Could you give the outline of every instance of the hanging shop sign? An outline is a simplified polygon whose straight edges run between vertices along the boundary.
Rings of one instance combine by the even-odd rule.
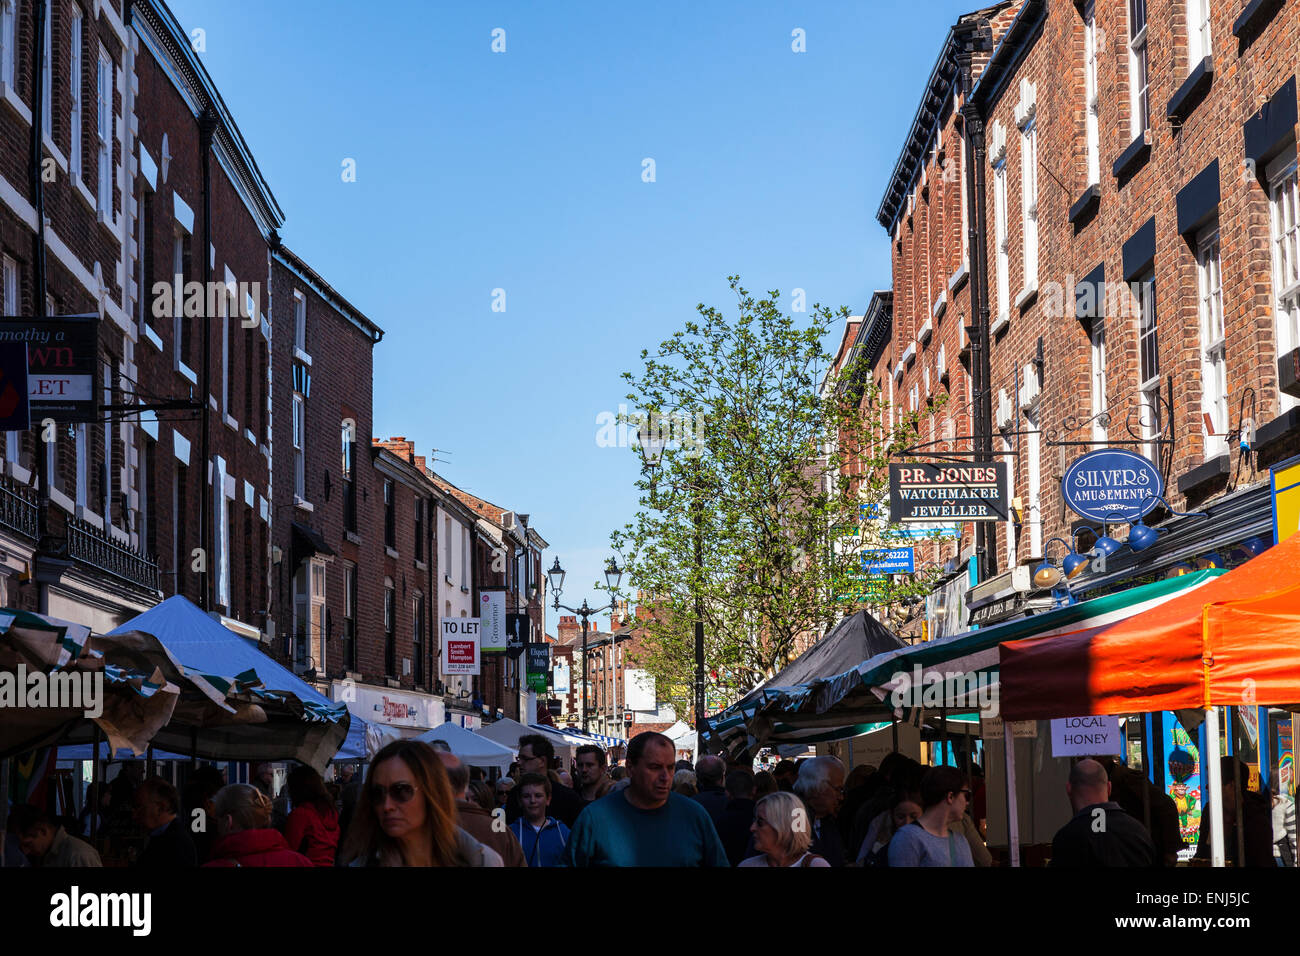
[[[480,649],[482,654],[501,653],[507,651],[506,596],[505,589],[499,590],[484,590],[480,597]]]
[[[45,320],[6,318],[0,322],[0,343],[19,343],[27,345],[28,361],[27,387],[31,419],[38,423],[44,419],[51,419],[58,423],[95,421],[96,417],[96,374],[98,363],[98,318],[91,316],[81,317],[64,317]]]
[[[0,342],[0,431],[21,431],[30,428],[28,372],[29,364],[28,345],[24,342]]]
[[[1279,544],[1300,530],[1300,458],[1294,458],[1271,467],[1271,484],[1274,513],[1274,541]]]
[[[914,569],[914,549],[910,547],[864,551],[861,556],[862,569],[867,575],[877,576],[895,573],[912,573]]]
[[[1130,523],[1148,514],[1159,504],[1158,497],[1164,494],[1164,479],[1153,463],[1142,455],[1124,449],[1106,448],[1085,454],[1070,464],[1062,479],[1062,495],[1067,506],[1082,517],[1101,523]]]
[[[443,619],[442,624],[442,673],[449,675],[478,675],[480,671],[479,640],[480,623],[476,620],[464,618],[460,619]]]
[[[526,648],[527,652],[526,663],[527,683],[529,688],[540,693],[544,692],[547,686],[550,667],[550,646],[544,643],[529,643]]]
[[[972,464],[891,463],[889,467],[890,487],[890,522],[907,524],[960,521],[1002,521],[1008,518],[1007,466],[1004,461]]]

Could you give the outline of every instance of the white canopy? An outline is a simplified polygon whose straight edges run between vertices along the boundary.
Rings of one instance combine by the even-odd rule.
[[[528,735],[542,735],[552,742],[557,755],[567,763],[573,756],[577,746],[566,736],[549,728],[537,728],[526,726],[508,718],[505,718],[486,725],[474,732],[479,736],[485,737],[517,752],[519,738]]]
[[[445,742],[456,756],[469,765],[484,768],[496,767],[505,772],[515,759],[514,751],[503,745],[449,722],[427,731],[414,739],[429,743],[438,740]]]
[[[687,750],[693,753],[697,752],[697,733],[691,726],[679,720],[662,732],[673,741],[677,750]]]

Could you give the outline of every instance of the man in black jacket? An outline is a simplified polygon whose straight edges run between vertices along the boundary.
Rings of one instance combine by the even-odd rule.
[[[755,787],[753,775],[741,768],[727,773],[725,790],[728,800],[716,826],[731,865],[736,866],[748,856],[753,855],[751,828],[754,822],[756,802],[754,798]]]
[[[134,866],[144,869],[171,869],[197,866],[197,852],[185,820],[179,816],[180,805],[177,791],[170,783],[159,777],[153,777],[144,781],[136,791],[134,798],[135,821],[149,833],[149,839]],[[216,821],[208,820],[205,825],[212,826]]]
[[[1111,799],[1111,784],[1105,768],[1096,760],[1084,758],[1070,770],[1066,791],[1075,815],[1053,838],[1051,865],[1055,867],[1152,867],[1157,865],[1156,850],[1147,829]]]
[[[692,798],[705,807],[717,829],[719,827],[723,812],[728,802],[728,795],[722,784],[726,771],[725,762],[718,756],[704,756],[696,763],[695,770],[699,792]]]
[[[555,754],[552,742],[540,733],[520,736],[518,743],[518,767],[520,775],[528,773],[538,773],[546,775],[554,759]],[[571,828],[584,807],[581,797],[572,789],[552,780],[552,795],[548,813]],[[505,806],[507,822],[512,823],[523,815],[519,789],[515,787],[510,792]]]

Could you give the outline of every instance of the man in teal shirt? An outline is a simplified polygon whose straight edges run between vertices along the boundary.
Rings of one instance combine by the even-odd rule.
[[[695,801],[672,792],[676,753],[673,741],[661,733],[647,732],[632,738],[627,749],[628,786],[588,805],[576,819],[566,850],[566,866],[727,867],[730,863],[706,809]]]

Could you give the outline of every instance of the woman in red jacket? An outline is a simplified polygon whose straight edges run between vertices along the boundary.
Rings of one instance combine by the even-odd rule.
[[[307,856],[317,867],[330,867],[334,865],[340,835],[338,813],[319,773],[309,766],[302,765],[291,771],[287,781],[292,810],[285,825],[285,838],[290,848]]]
[[[204,867],[274,866],[307,867],[314,865],[306,856],[290,849],[283,835],[271,827],[272,801],[255,787],[247,784],[233,784],[223,788],[212,798],[219,836],[212,848],[211,859]]]

